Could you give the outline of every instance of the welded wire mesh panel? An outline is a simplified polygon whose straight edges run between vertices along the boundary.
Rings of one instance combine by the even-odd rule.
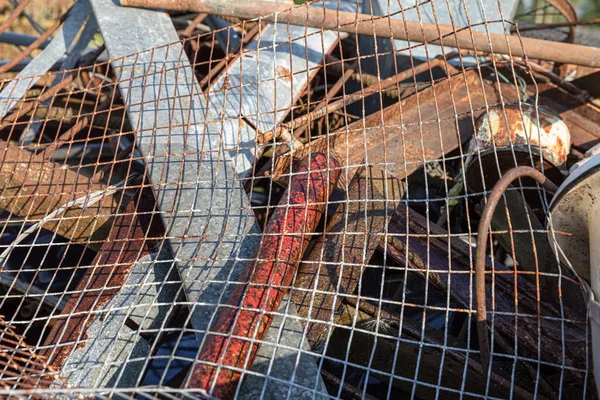
[[[0,66],[4,79],[0,83],[0,313],[2,317],[0,393],[3,397],[218,398],[583,398],[595,396],[587,303],[589,274],[588,248],[565,249],[562,240],[575,234],[550,222],[550,205],[558,187],[598,141],[600,116],[595,99],[562,78],[589,75],[584,48],[546,47],[521,35],[512,20],[525,8],[516,1],[327,1],[301,5],[249,2],[215,9],[160,3],[171,12],[121,7],[110,0],[79,0],[55,25]],[[251,17],[250,5],[259,7],[261,18]],[[26,13],[25,1],[11,15]],[[569,2],[547,2],[557,10]]]

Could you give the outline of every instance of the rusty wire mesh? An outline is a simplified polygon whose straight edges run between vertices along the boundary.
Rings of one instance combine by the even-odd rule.
[[[560,66],[521,57],[451,48],[291,25],[284,20],[229,20],[230,26],[215,30],[205,24],[206,14],[170,14],[182,40],[114,58],[103,46],[80,57],[79,68],[17,78],[0,65],[6,79],[0,82],[0,128],[1,285],[0,312],[4,320],[0,395],[8,397],[39,397],[157,398],[219,396],[283,398],[359,398],[594,397],[584,287],[572,270],[560,262],[545,224],[551,194],[531,179],[517,180],[507,191],[494,216],[488,246],[486,283],[490,358],[482,356],[477,328],[474,273],[477,232],[484,204],[499,176],[517,165],[534,166],[559,185],[564,171],[598,140],[598,110],[558,76]],[[424,1],[394,12],[371,10],[373,20],[447,14],[462,28],[518,34],[518,29],[503,12],[501,2],[485,2],[488,19],[465,24],[471,11],[464,0],[456,10],[442,2]],[[485,132],[535,129],[534,133],[563,135],[567,126],[568,140],[548,149],[533,137],[485,137]],[[312,4],[356,13],[370,10],[352,0]],[[25,95],[14,98],[15,82],[27,82]]]

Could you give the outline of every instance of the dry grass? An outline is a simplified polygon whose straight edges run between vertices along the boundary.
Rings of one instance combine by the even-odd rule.
[[[52,25],[58,18],[70,8],[75,0],[32,0],[25,11],[39,24],[45,29]],[[23,14],[15,20],[7,30],[8,31],[33,35],[38,35],[38,34]],[[19,53],[19,48],[11,45],[0,44],[0,59],[9,59]],[[0,24],[13,12],[14,8],[8,0],[0,0]],[[35,56],[37,52],[32,53]]]

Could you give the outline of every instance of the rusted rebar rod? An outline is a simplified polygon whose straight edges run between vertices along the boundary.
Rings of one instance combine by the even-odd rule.
[[[522,166],[508,170],[494,186],[488,198],[482,213],[478,231],[476,257],[475,276],[478,336],[482,362],[487,366],[489,362],[490,354],[490,345],[488,335],[486,304],[485,279],[486,250],[488,238],[488,234],[495,209],[502,197],[506,189],[517,179],[527,177],[534,179],[538,182],[548,191],[553,193],[558,190],[557,186],[549,180],[542,173],[536,169],[531,167]]]
[[[15,122],[29,113],[44,102],[54,97],[62,90],[67,88],[72,84],[76,77],[76,70],[74,71],[69,71],[63,79],[48,89],[43,91],[35,98],[29,99],[19,106],[18,110],[0,119],[0,130],[16,125]],[[100,54],[104,51],[105,47],[103,44],[87,58],[82,64],[81,68],[85,68],[91,65]]]
[[[288,190],[267,224],[255,264],[246,269],[242,275],[241,284],[234,289],[225,306],[218,310],[200,351],[197,363],[192,370],[187,388],[200,388],[219,398],[233,398],[242,374],[240,370],[247,370],[254,360],[258,347],[258,342],[263,339],[272,322],[273,314],[278,308],[284,295],[291,285],[297,269],[310,238],[325,211],[327,201],[340,175],[339,162],[323,153],[315,153],[306,157],[290,182]]]
[[[181,34],[184,37],[190,37],[198,25],[202,23],[204,19],[209,15],[205,13],[199,13],[193,20],[189,21],[189,25],[185,28]]]
[[[554,29],[554,28],[569,27],[587,25],[593,25],[600,24],[600,18],[596,18],[591,20],[586,20],[567,22],[558,23],[542,24],[537,24],[533,26],[529,26],[519,27],[517,31],[522,32],[535,30]]]
[[[19,4],[7,18],[0,25],[0,33],[2,33],[20,16],[31,1],[32,0],[22,0]]]
[[[245,19],[263,18],[268,21],[283,21],[288,24],[326,29],[350,33],[405,40],[412,42],[433,44],[498,54],[505,54],[521,57],[525,56],[536,59],[594,67],[600,67],[600,49],[592,47],[514,36],[476,31],[469,27],[456,28],[451,25],[416,22],[400,19],[392,19],[387,16],[379,17],[336,10],[329,10],[324,7],[311,7],[307,4],[292,8],[288,5],[264,1],[208,0],[121,0],[121,5],[126,6],[197,12],[233,16]]]

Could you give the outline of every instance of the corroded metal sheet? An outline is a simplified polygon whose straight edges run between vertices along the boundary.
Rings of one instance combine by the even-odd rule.
[[[19,147],[10,145],[4,141],[0,141],[0,187],[2,191],[0,198],[0,207],[33,223],[37,222],[53,211],[76,199],[107,187],[51,161],[47,161],[43,155],[32,153]],[[89,243],[96,231],[101,228],[119,208],[118,199],[108,196],[97,203],[84,209],[74,209],[66,210],[61,218],[54,218],[42,226],[78,243]],[[96,242],[92,247],[99,247]]]
[[[401,102],[388,107],[329,135],[321,137],[300,148],[277,159],[274,166],[273,178],[284,183],[288,180],[292,162],[311,152],[330,150],[340,163],[349,167],[349,176],[352,176],[364,158],[368,163],[402,179],[423,166],[425,161],[440,159],[472,137],[475,118],[481,113],[486,103],[495,104],[500,100],[492,84],[482,80],[475,69],[464,74],[440,81],[433,86],[405,99]],[[339,186],[343,187],[346,183],[343,173]]]

